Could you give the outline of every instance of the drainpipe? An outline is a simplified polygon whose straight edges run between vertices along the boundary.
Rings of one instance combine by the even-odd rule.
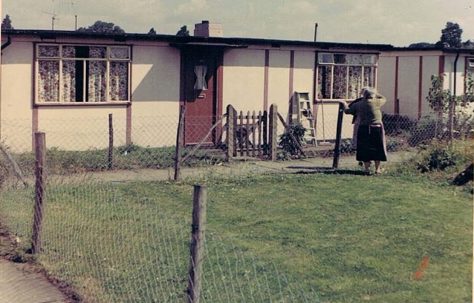
[[[1,45],[1,49],[2,51],[11,44],[11,37],[9,36],[8,35],[7,42],[5,42],[5,43]]]
[[[457,64],[459,57],[460,53],[458,52],[457,51],[456,56],[454,62],[453,71],[454,77],[453,86],[453,95],[450,101],[449,108],[449,123],[448,128],[449,132],[449,136],[450,142],[453,138],[454,120],[455,107],[456,105],[457,89]]]
[[[2,112],[1,91],[1,55],[0,56],[0,140],[2,137],[2,124],[1,122]],[[7,40],[8,41],[1,45],[1,51],[2,51],[11,44],[11,38],[12,37],[8,36]]]

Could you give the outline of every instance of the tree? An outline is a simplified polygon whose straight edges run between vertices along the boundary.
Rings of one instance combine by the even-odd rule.
[[[469,40],[466,41],[462,43],[462,48],[469,49],[474,49],[474,41],[473,41],[469,39]]]
[[[176,36],[182,36],[180,37],[186,36],[190,36],[188,29],[187,31],[187,26],[185,25],[183,25],[177,33]]]
[[[157,34],[154,28],[153,27],[149,30],[148,35],[156,35]]]
[[[446,27],[441,31],[442,33],[440,39],[441,40],[436,43],[437,46],[449,47],[454,48],[459,48],[462,46],[462,42],[461,38],[463,30],[460,27],[457,23],[449,22],[447,22]]]
[[[430,48],[434,46],[435,46],[435,44],[426,42],[419,42],[417,43],[413,43],[408,46],[410,48]]]
[[[3,20],[1,25],[1,29],[4,30],[14,29],[12,25],[12,22],[9,15],[7,14]]]
[[[83,32],[106,33],[113,33],[118,34],[125,33],[125,31],[121,28],[113,23],[109,22],[105,22],[98,20],[92,25],[86,28],[85,27],[81,27],[76,31]]]

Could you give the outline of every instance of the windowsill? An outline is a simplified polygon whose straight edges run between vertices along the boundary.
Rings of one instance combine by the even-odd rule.
[[[100,106],[125,106],[131,104],[131,102],[129,101],[110,101],[108,102],[52,102],[38,103],[34,103],[35,108],[36,107],[76,107],[93,106],[91,107]]]

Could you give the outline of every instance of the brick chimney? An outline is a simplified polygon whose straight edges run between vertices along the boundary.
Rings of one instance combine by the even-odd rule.
[[[223,37],[223,28],[221,24],[217,23],[211,23],[210,24],[208,20],[203,20],[200,24],[195,24],[194,35],[194,36],[205,37]]]

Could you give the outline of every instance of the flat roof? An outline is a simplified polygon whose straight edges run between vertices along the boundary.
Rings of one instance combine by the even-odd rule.
[[[308,47],[322,49],[342,49],[365,50],[381,51],[382,50],[392,50],[394,46],[387,44],[372,44],[350,43],[326,42],[301,41],[295,40],[264,39],[258,38],[220,37],[177,36],[175,35],[152,34],[134,33],[100,33],[80,31],[48,30],[16,29],[10,30],[2,30],[2,35],[9,36],[36,36],[41,39],[68,38],[109,39],[117,41],[141,40],[146,41],[162,41],[171,43],[175,45],[209,45],[239,47],[243,47],[251,45],[266,45],[272,47],[291,46]]]

